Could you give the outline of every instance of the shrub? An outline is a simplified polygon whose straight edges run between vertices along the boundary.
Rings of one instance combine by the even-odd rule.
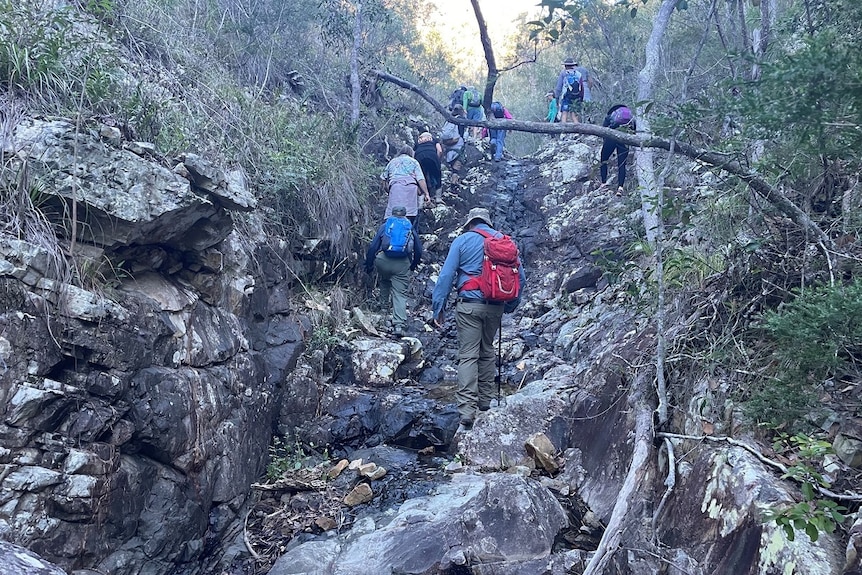
[[[846,508],[831,500],[819,497],[819,488],[831,488],[831,483],[815,467],[816,463],[833,450],[828,442],[800,434],[793,435],[780,434],[772,447],[778,452],[789,452],[796,459],[796,463],[788,468],[783,478],[792,478],[801,485],[802,501],[792,505],[787,505],[771,508],[765,514],[765,520],[771,520],[781,527],[790,541],[794,541],[796,529],[803,530],[813,542],[817,541],[821,533],[832,533],[845,519]]]
[[[763,372],[766,377],[756,384],[748,403],[747,410],[756,421],[779,427],[783,425],[796,426],[799,420],[815,403],[817,386],[831,378],[857,377],[862,352],[862,282],[856,281],[848,285],[827,286],[796,292],[796,298],[777,309],[764,312],[757,329],[765,338],[767,364]]]
[[[85,25],[83,15],[71,8],[56,9],[38,2],[15,2],[11,0],[0,0],[0,35],[4,40],[0,45],[0,82],[10,89],[24,92],[47,108],[63,111],[84,106],[98,110],[110,100],[116,85],[113,74],[117,64],[115,54],[93,36],[94,27]]]

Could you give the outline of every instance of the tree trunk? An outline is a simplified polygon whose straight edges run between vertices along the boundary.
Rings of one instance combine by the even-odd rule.
[[[360,107],[361,89],[359,77],[359,52],[361,44],[362,24],[362,2],[359,0],[355,3],[355,14],[353,34],[353,43],[351,52],[350,65],[351,103],[351,124],[355,126],[358,124],[360,115]]]
[[[484,18],[479,5],[478,0],[471,0],[471,4],[473,8],[479,31],[480,41],[481,41],[488,71],[483,94],[483,106],[486,111],[486,115],[490,108],[497,79],[499,74],[493,49]]]
[[[679,0],[663,0],[654,21],[652,31],[645,48],[645,63],[638,76],[637,107],[637,132],[649,138],[651,131],[647,108],[653,96],[655,78],[658,71],[660,46],[672,14]],[[657,186],[654,163],[654,151],[649,148],[642,148],[636,152],[636,170],[640,189],[643,220],[648,241],[655,246],[657,227],[657,219],[662,209],[657,204]]]
[[[647,539],[642,537],[642,541],[631,540],[632,534],[638,532],[642,524],[644,510],[648,508],[647,501],[651,492],[648,483],[655,472],[650,462],[655,460],[653,443],[654,433],[652,422],[652,407],[648,399],[650,393],[648,375],[639,374],[633,383],[634,387],[628,403],[635,424],[632,437],[633,447],[627,475],[617,497],[615,505],[601,541],[582,575],[600,575],[613,572],[610,563],[616,550],[622,545],[636,548],[647,543]],[[627,539],[623,539],[625,532]]]

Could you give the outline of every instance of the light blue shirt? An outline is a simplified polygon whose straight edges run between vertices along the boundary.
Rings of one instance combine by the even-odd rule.
[[[465,232],[458,236],[452,243],[432,294],[432,306],[434,317],[438,317],[444,309],[446,301],[453,285],[459,288],[472,277],[480,274],[484,258],[484,237],[477,233]],[[504,310],[507,314],[515,309],[519,303],[526,280],[523,265],[519,265],[520,288],[518,295],[515,299],[505,304]],[[460,292],[459,296],[471,298],[482,298],[483,296],[479,289]],[[500,234],[485,224],[481,223],[474,227],[493,234]]]

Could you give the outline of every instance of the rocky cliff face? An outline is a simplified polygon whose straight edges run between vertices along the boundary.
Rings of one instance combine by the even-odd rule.
[[[221,538],[247,497],[247,486],[261,476],[281,391],[282,372],[291,368],[302,349],[304,327],[293,317],[285,296],[289,287],[273,252],[248,250],[233,223],[255,204],[239,172],[228,173],[191,154],[171,165],[158,159],[147,144],[123,143],[111,128],[78,130],[65,122],[32,120],[19,124],[7,143],[8,177],[27,178],[40,192],[40,209],[63,238],[58,248],[74,255],[79,285],[99,285],[91,290],[73,285],[57,254],[37,242],[4,238],[0,243],[0,422],[0,537],[19,544],[68,569],[88,567],[111,574],[165,573],[198,563]],[[253,258],[270,263],[264,275]]]

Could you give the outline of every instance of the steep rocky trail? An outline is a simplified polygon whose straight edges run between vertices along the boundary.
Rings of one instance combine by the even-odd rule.
[[[595,190],[596,140],[583,138],[555,142],[532,158],[474,165],[459,192],[429,211],[425,232],[429,255],[415,282],[410,306],[415,319],[410,334],[421,342],[421,354],[393,357],[394,385],[365,386],[359,376],[351,389],[366,397],[364,424],[356,409],[333,410],[332,390],[324,390],[319,405],[323,413],[341,412],[351,422],[328,427],[355,430],[348,442],[327,436],[342,447],[338,456],[392,467],[394,476],[371,482],[355,471],[339,478],[344,491],[366,483],[367,502],[342,509],[343,529],[312,528],[292,540],[268,573],[272,575],[303,573],[350,575],[372,572],[506,574],[596,573],[611,567],[616,573],[651,574],[671,567],[685,573],[744,572],[792,563],[809,573],[834,571],[841,556],[839,539],[823,535],[817,543],[825,552],[812,556],[809,541],[788,542],[775,524],[761,522],[761,508],[777,501],[793,501],[793,489],[746,451],[694,442],[686,447],[674,495],[665,506],[664,466],[653,441],[651,414],[655,407],[649,366],[656,339],[651,319],[631,304],[627,288],[637,275],[611,286],[596,261],[622,266],[626,247],[635,241],[639,215],[638,199]],[[503,327],[503,375],[505,401],[480,417],[471,431],[453,437],[456,419],[450,397],[454,381],[446,377],[457,360],[452,322],[439,332],[428,327],[430,291],[449,244],[469,207],[488,206],[498,228],[512,234],[520,243],[528,276],[527,294],[520,308],[505,319]],[[678,425],[685,430],[702,424],[704,415],[695,406],[729,401],[729,383],[695,379],[678,388]],[[374,370],[384,356],[376,353],[357,361],[369,346],[351,342],[353,375]],[[692,328],[680,320],[687,314],[683,305],[671,322],[677,332]],[[598,546],[606,525],[614,526],[611,548]],[[717,417],[709,422],[715,434],[727,432],[726,422]],[[750,551],[758,541],[774,541],[769,551]],[[391,447],[409,448],[398,462]],[[388,413],[372,422],[367,413]],[[717,512],[704,514],[704,500]]]
[[[259,550],[262,557],[276,558],[286,545],[294,546],[307,539],[318,539],[327,528],[345,531],[358,521],[383,517],[411,498],[427,496],[451,479],[451,470],[464,470],[453,435],[458,421],[453,398],[457,360],[457,343],[452,308],[448,310],[446,323],[441,330],[431,327],[430,294],[452,238],[458,233],[470,208],[480,206],[490,209],[497,227],[513,236],[521,247],[529,284],[532,275],[546,275],[550,270],[532,267],[533,257],[547,240],[542,213],[528,205],[528,198],[537,195],[535,177],[538,166],[530,159],[508,158],[499,164],[485,161],[474,154],[475,161],[460,186],[446,189],[443,202],[425,208],[419,228],[426,246],[422,264],[413,278],[408,305],[410,318],[406,340],[418,339],[419,358],[408,359],[399,365],[392,383],[382,388],[369,387],[359,393],[363,398],[352,409],[342,410],[335,420],[301,422],[304,430],[328,424],[328,455],[333,459],[372,461],[387,470],[386,476],[370,483],[373,490],[371,501],[352,507],[343,504],[342,498],[365,479],[349,470],[327,485],[326,490],[303,490],[291,496],[287,488],[264,492],[249,516],[248,531],[249,546]],[[535,347],[537,352],[551,353],[552,342],[541,340],[534,334],[520,332],[521,311],[504,317],[502,346],[508,359],[501,364],[503,398],[523,385],[528,375],[536,377],[541,369],[525,370],[525,364],[514,361]],[[387,336],[386,313],[379,311],[373,284],[364,288],[368,294],[363,311],[364,321],[384,336],[373,347],[379,349],[401,339]],[[353,390],[363,387],[351,369],[333,376],[333,385],[343,385]],[[351,359],[333,348],[324,362],[336,362],[333,373],[350,364]],[[266,572],[267,560],[263,560],[254,568],[244,560],[233,566],[235,573]],[[357,428],[350,420],[363,412],[366,420],[363,432],[339,436],[335,430]],[[288,470],[285,477],[309,474],[306,470]],[[309,475],[329,470],[326,461]],[[314,443],[314,439],[300,433],[296,440]],[[381,412],[377,421],[369,422],[369,412]],[[581,543],[592,540],[589,535],[584,535]],[[544,368],[563,360],[557,359]]]

